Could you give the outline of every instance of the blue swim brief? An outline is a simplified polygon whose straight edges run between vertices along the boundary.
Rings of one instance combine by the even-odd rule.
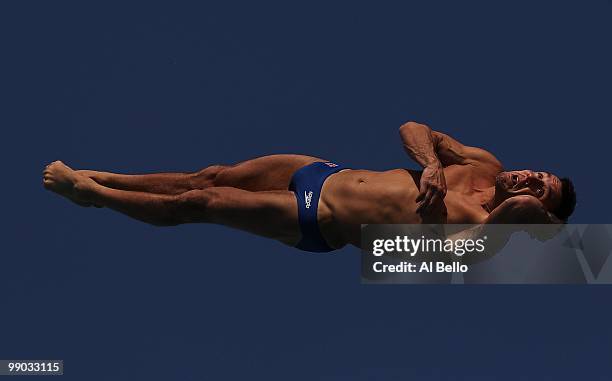
[[[299,243],[295,247],[305,251],[316,252],[328,252],[333,250],[324,239],[319,228],[317,218],[317,210],[320,197],[321,189],[325,180],[331,175],[347,168],[331,162],[315,162],[296,171],[291,180],[289,189],[295,193],[298,205],[298,218],[302,237]]]

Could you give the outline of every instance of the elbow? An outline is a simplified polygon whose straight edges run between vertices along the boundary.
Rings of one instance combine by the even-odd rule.
[[[431,129],[427,126],[413,121],[408,121],[400,126],[399,129],[400,134],[416,130],[429,130]]]
[[[511,205],[513,209],[525,211],[526,210],[530,210],[535,209],[543,205],[537,198],[529,195],[518,195],[510,198],[503,202]]]
[[[407,121],[400,126],[400,129],[406,129],[418,127],[428,127],[424,125],[414,121]]]
[[[508,199],[503,203],[511,212],[514,217],[515,223],[528,224],[534,224],[545,223],[546,210],[541,202],[533,196],[521,195],[519,196],[515,196]]]

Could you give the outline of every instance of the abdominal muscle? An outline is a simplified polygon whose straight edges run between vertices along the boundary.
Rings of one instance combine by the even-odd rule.
[[[344,170],[330,176],[323,185],[318,210],[319,227],[323,236],[331,247],[339,248],[349,243],[360,247],[360,230],[362,224],[479,224],[486,220],[488,213],[481,207],[479,198],[474,195],[468,170],[459,166],[445,168],[448,188],[442,207],[437,209],[426,215],[416,213],[417,204],[416,199],[419,194],[420,171],[397,169],[381,172],[362,170]]]
[[[429,221],[424,221],[416,212],[416,201],[419,191],[412,175],[405,169],[396,169],[391,171],[380,172],[361,170],[343,170],[329,177],[323,185],[318,210],[319,227],[323,236],[331,247],[338,248],[350,243],[359,246],[361,224],[416,224]],[[444,223],[441,215],[439,221],[430,221]]]

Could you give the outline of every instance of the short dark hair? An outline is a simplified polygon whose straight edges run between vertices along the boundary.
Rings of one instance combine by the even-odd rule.
[[[560,219],[566,224],[568,219],[571,216],[575,208],[576,202],[576,195],[572,181],[568,178],[561,178],[561,201],[559,206],[552,212],[556,217]]]

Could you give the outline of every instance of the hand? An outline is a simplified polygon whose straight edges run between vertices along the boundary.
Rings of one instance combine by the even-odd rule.
[[[562,231],[565,226],[566,225],[553,214],[549,212],[545,212],[545,216],[542,212],[542,217],[536,219],[532,219],[538,224],[528,224],[525,229],[532,239],[536,239],[541,242],[547,241],[553,238]]]
[[[416,199],[417,205],[416,212],[420,214],[422,213],[426,214],[437,208],[443,202],[447,189],[443,169],[440,164],[425,167],[422,173],[420,181],[420,193]]]

